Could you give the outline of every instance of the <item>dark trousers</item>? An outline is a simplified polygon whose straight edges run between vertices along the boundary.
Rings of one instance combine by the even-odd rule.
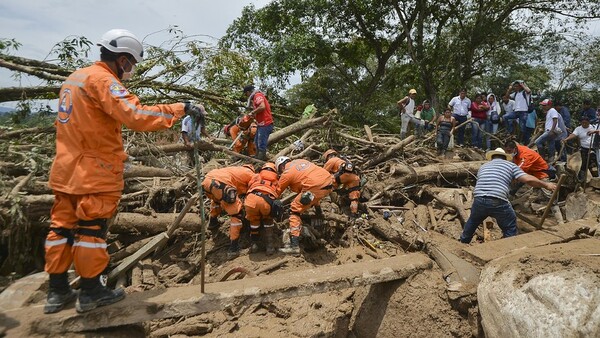
[[[456,144],[458,145],[462,145],[464,144],[465,126],[462,126],[456,130]],[[452,116],[456,119],[457,123],[457,126],[467,121],[467,116],[462,116],[454,114]]]
[[[488,216],[495,218],[502,232],[504,237],[509,237],[517,235],[516,216],[514,210],[509,202],[498,198],[483,196],[474,197],[474,201],[471,208],[471,213],[469,218],[465,224],[460,240],[463,243],[470,243],[475,232],[478,227]]]

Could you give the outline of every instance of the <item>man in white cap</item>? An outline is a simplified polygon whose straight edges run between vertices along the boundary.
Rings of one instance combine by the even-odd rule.
[[[499,226],[503,233],[503,237],[509,237],[517,235],[516,218],[516,214],[509,201],[509,191],[510,185],[513,180],[535,187],[544,188],[550,190],[556,190],[556,184],[542,181],[531,175],[527,174],[511,161],[513,155],[507,154],[501,147],[495,150],[486,152],[486,158],[491,161],[482,165],[478,172],[476,185],[473,193],[474,199],[471,209],[471,213],[469,218],[465,224],[460,239],[461,243],[470,243],[477,228],[488,216],[495,218]]]
[[[412,122],[415,126],[423,126],[424,122],[414,116],[415,106],[415,99],[417,93],[415,89],[410,89],[408,96],[405,97],[397,102],[400,109],[401,115],[401,139],[405,138],[409,125]]]

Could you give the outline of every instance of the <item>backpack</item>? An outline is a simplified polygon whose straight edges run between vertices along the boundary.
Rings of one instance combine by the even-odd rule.
[[[497,111],[491,111],[490,114],[490,121],[494,124],[498,124],[500,121],[500,117]]]

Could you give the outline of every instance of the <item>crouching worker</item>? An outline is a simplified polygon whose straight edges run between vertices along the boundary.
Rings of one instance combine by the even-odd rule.
[[[285,156],[280,156],[275,163],[276,167],[280,175],[278,196],[288,188],[298,194],[291,204],[291,213],[289,218],[290,224],[290,243],[279,251],[290,254],[300,254],[299,242],[302,227],[302,223],[300,215],[313,206],[320,209],[320,201],[332,191],[333,187],[333,176],[326,170],[306,160],[301,159],[293,160]]]
[[[242,217],[243,204],[239,196],[246,194],[248,189],[248,185],[255,173],[254,168],[251,164],[245,164],[242,166],[221,168],[209,171],[202,183],[203,190],[211,201],[211,205],[208,228],[213,230],[219,227],[218,217],[224,210],[230,217],[230,224],[229,233],[231,244],[227,255],[230,259],[239,256],[239,239],[242,226]]]
[[[259,173],[254,175],[249,184],[248,193],[244,201],[244,205],[246,217],[250,224],[252,245],[250,250],[251,254],[259,251],[259,240],[260,242],[259,230],[262,222],[264,230],[264,239],[267,255],[272,255],[275,251],[273,243],[274,218],[278,218],[282,211],[282,207],[281,203],[278,199],[278,190],[279,186],[277,170],[274,163],[268,162],[260,169]]]
[[[232,124],[225,126],[224,132],[232,138],[233,142],[230,147],[233,151],[250,156],[256,155],[256,146],[254,141],[257,130],[257,124],[255,123],[253,118],[248,115],[239,116]]]
[[[360,178],[358,171],[350,161],[340,157],[336,151],[332,149],[328,149],[323,155],[323,159],[325,162],[324,169],[331,173],[334,179],[334,188],[338,189],[341,185],[347,190],[350,203],[350,209],[353,216],[357,216],[359,203],[361,185]]]
[[[506,153],[501,147],[495,150],[486,152],[486,159],[491,160],[480,167],[477,176],[477,182],[473,193],[474,199],[471,209],[471,214],[465,225],[459,241],[463,243],[470,243],[477,228],[488,216],[495,218],[503,234],[503,238],[517,235],[516,218],[516,214],[509,201],[509,190],[512,180],[527,184],[533,187],[545,188],[549,190],[556,190],[556,184],[542,181],[531,175],[527,174],[520,168],[512,162],[512,155]]]

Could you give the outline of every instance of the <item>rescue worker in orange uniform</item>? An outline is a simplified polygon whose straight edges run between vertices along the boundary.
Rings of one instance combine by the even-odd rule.
[[[274,163],[268,161],[252,179],[249,184],[248,193],[244,201],[244,205],[246,217],[250,224],[252,245],[250,252],[258,252],[259,248],[258,243],[260,239],[259,234],[259,230],[261,223],[264,228],[266,255],[272,255],[275,251],[273,244],[274,219],[272,215],[275,210],[279,207],[278,194],[279,184],[277,171]]]
[[[245,155],[252,156],[256,155],[257,149],[254,141],[257,129],[257,125],[249,115],[245,115],[236,119],[235,123],[225,126],[225,133],[231,136],[232,140],[234,141],[232,150],[238,153],[242,153],[245,149]]]
[[[234,258],[239,256],[239,239],[242,226],[242,217],[243,205],[240,196],[245,195],[248,190],[248,185],[255,173],[254,167],[250,164],[245,164],[242,166],[221,168],[209,171],[202,182],[202,186],[207,197],[211,199],[211,207],[209,217],[209,229],[216,229],[219,225],[217,217],[224,211],[230,216],[230,223],[229,234],[231,243],[228,253],[228,258]]]
[[[333,186],[333,176],[326,170],[306,160],[301,159],[293,160],[285,156],[280,156],[275,162],[279,175],[280,173],[278,196],[288,188],[298,194],[291,204],[291,213],[289,218],[290,224],[290,244],[279,250],[284,253],[295,254],[300,254],[299,241],[299,237],[301,233],[302,224],[300,215],[313,206],[320,212],[320,200],[332,192]]]
[[[110,259],[106,249],[107,220],[114,215],[124,186],[123,173],[127,155],[124,151],[121,129],[123,124],[134,131],[153,131],[170,127],[188,111],[196,113],[197,107],[182,103],[147,106],[141,104],[138,98],[127,90],[121,82],[131,77],[138,62],[142,61],[143,49],[140,40],[127,30],[114,29],[105,33],[98,44],[100,48],[100,61],[72,73],[61,87],[58,114],[56,121],[56,153],[49,177],[49,185],[53,190],[55,198],[51,213],[51,223],[45,246],[46,255],[45,271],[49,273],[49,288],[44,313],[57,312],[77,297],[68,283],[67,271],[73,262],[76,272],[81,278],[81,288],[76,305],[76,311],[83,312],[119,301],[126,296],[122,289],[111,290],[106,287],[104,273]]]
[[[545,161],[541,155],[537,152],[512,140],[508,140],[504,145],[505,152],[513,155],[513,162],[519,166],[524,172],[535,177],[540,180],[548,180],[555,177],[555,169]],[[510,195],[514,196],[517,192],[524,184],[518,182],[512,189],[511,187]],[[548,191],[540,190],[545,194],[549,194]]]
[[[357,170],[350,161],[341,158],[335,150],[329,148],[323,155],[323,159],[325,163],[324,168],[334,176],[334,188],[338,189],[342,184],[347,191],[350,202],[350,209],[352,214],[356,216],[358,212],[360,193],[360,176],[357,174]]]

